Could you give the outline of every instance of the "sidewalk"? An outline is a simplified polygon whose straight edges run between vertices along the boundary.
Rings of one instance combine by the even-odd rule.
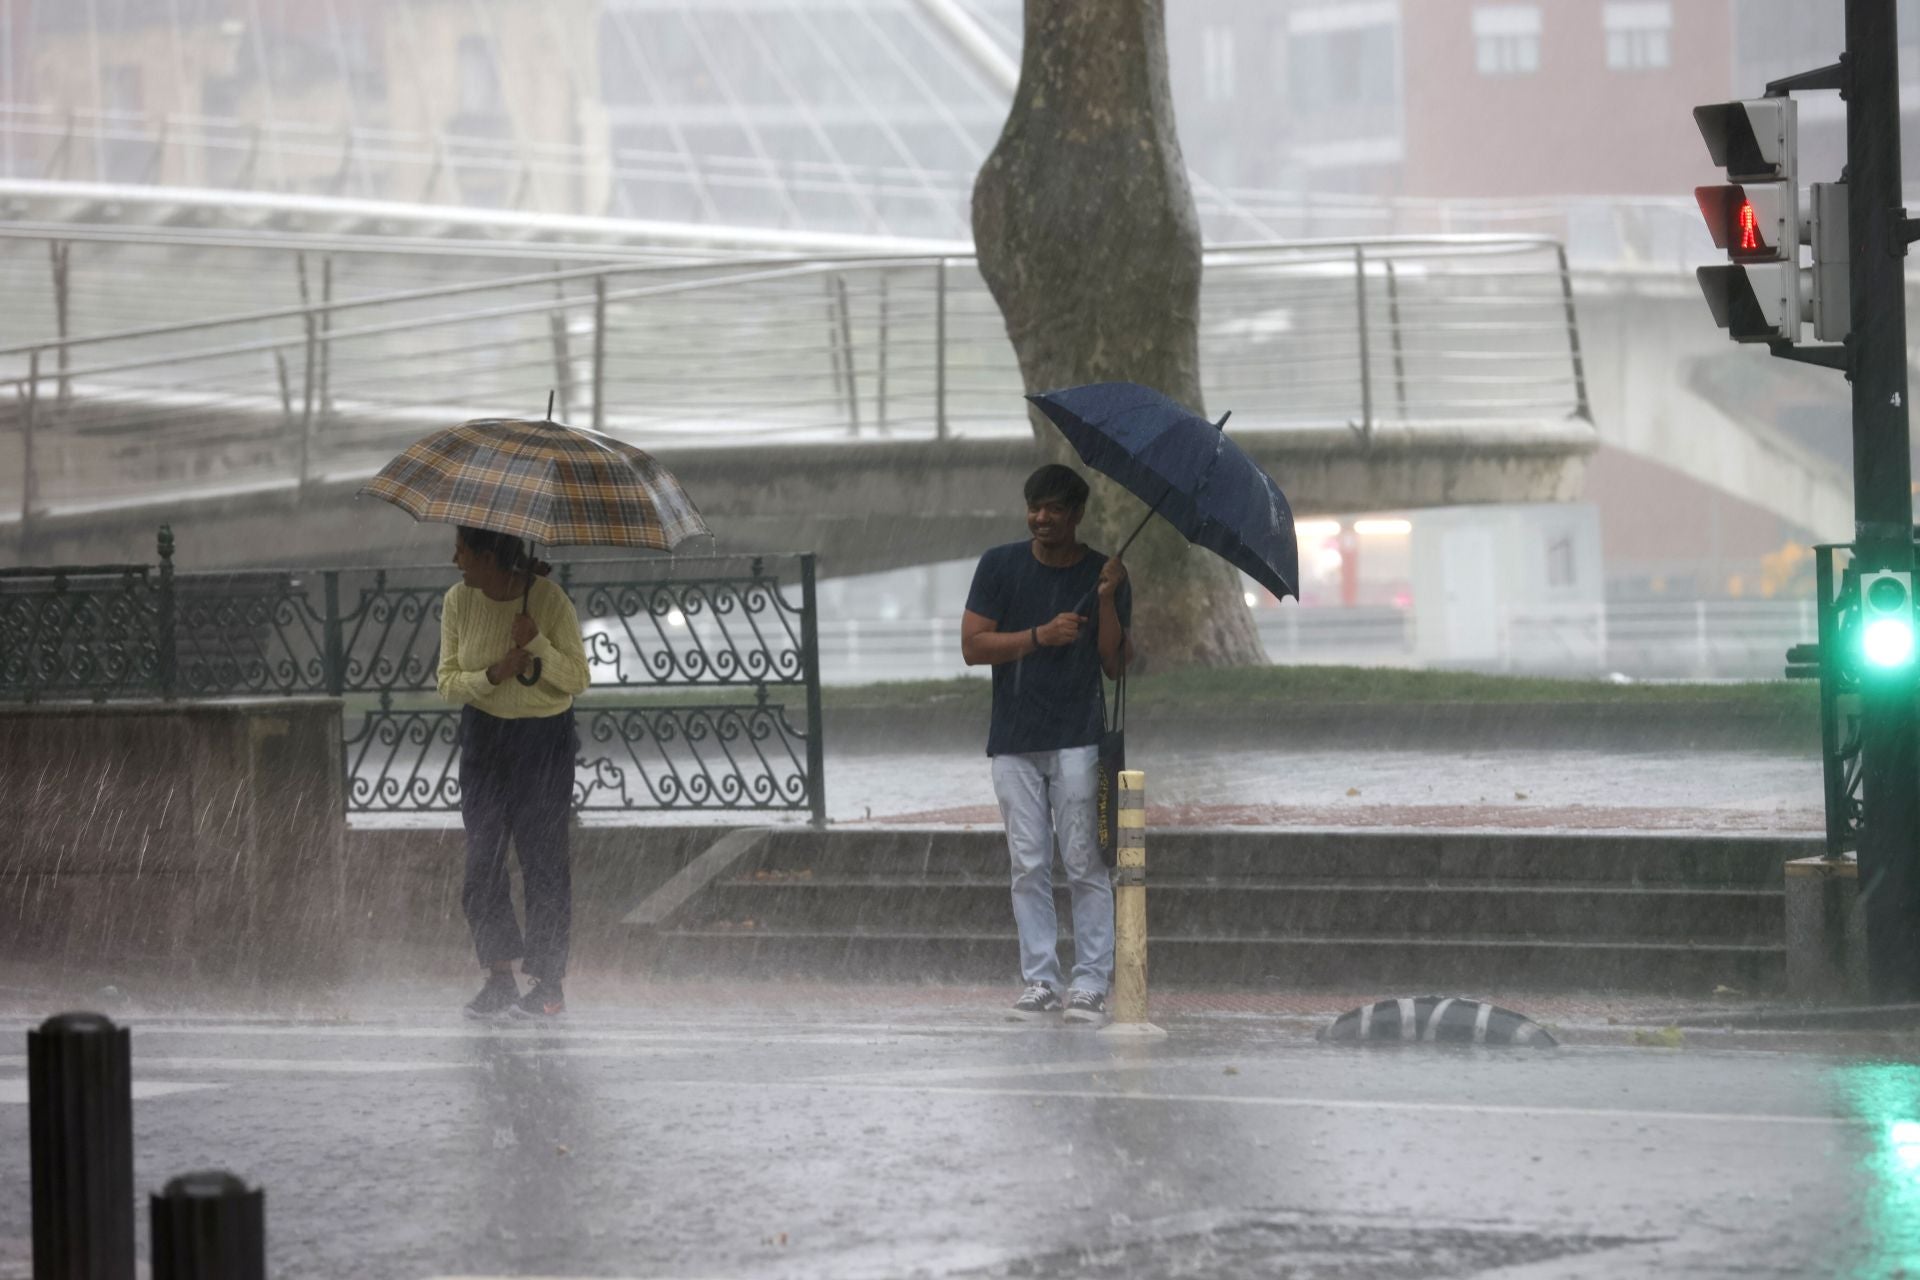
[[[1824,829],[1820,768],[1817,759],[1761,752],[1615,752],[1576,750],[1522,750],[1439,752],[1338,750],[1204,751],[1166,751],[1128,761],[1146,774],[1150,826],[1272,826],[1334,828],[1507,829],[1537,831],[1654,831],[1816,834]],[[985,755],[969,751],[880,754],[829,750],[827,776],[828,816],[837,823],[998,825]]]
[[[1186,1037],[1216,1028],[1260,1031],[1285,1040],[1309,1039],[1342,1013],[1378,999],[1427,994],[1472,995],[1515,1010],[1549,1027],[1562,1044],[1664,1050],[1731,1048],[1809,1052],[1878,1052],[1905,1058],[1920,1052],[1920,1032],[1679,1027],[1709,1014],[1743,1014],[1787,1007],[1784,1002],[1724,988],[1710,997],[1622,992],[1535,992],[1519,988],[1452,992],[1355,986],[1350,990],[1201,990],[1159,987],[1150,991],[1150,1020]],[[902,1032],[938,1029],[999,1033],[1015,1026],[1004,1014],[1017,992],[1013,985],[819,980],[657,981],[619,973],[587,971],[568,978],[569,1027],[582,1032],[612,1019],[670,1024],[692,1019],[764,1030],[769,1034],[809,1024],[855,1023]],[[84,974],[44,971],[18,974],[0,989],[0,1018],[37,1020],[60,1008],[89,1008],[135,1025],[156,1019],[237,1022],[450,1022],[470,989],[418,980],[263,995],[183,986],[149,991],[136,1001],[93,985]]]

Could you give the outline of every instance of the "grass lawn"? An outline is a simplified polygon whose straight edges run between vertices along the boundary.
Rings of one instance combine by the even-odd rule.
[[[1129,685],[1129,709],[1142,714],[1165,708],[1252,713],[1278,705],[1564,704],[1720,708],[1732,707],[1787,716],[1816,714],[1818,690],[1812,681],[1690,682],[1629,683],[1382,668],[1314,665],[1172,672],[1137,679]],[[985,711],[990,701],[990,682],[985,677],[824,687],[821,700],[828,709]],[[599,688],[580,700],[583,708],[614,702],[650,701],[720,704],[751,703],[751,688],[663,689],[639,687],[621,692]],[[773,686],[768,699],[791,706],[804,704],[804,692],[796,687]],[[432,693],[396,696],[396,707],[443,706]],[[355,696],[349,703],[372,706],[374,699]]]
[[[1585,704],[1770,708],[1785,714],[1816,711],[1819,691],[1813,682],[1763,681],[1716,683],[1627,683],[1382,668],[1329,666],[1272,666],[1257,668],[1182,671],[1140,678],[1130,683],[1129,708],[1140,713],[1164,707],[1229,711],[1281,705],[1361,705],[1574,703]],[[941,680],[827,688],[822,696],[829,707],[912,708],[986,706],[990,698],[986,679]]]

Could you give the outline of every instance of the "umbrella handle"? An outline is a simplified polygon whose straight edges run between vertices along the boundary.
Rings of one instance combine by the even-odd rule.
[[[1163,493],[1161,500],[1155,503],[1153,507],[1149,509],[1146,515],[1115,554],[1114,559],[1122,558],[1127,550],[1157,512],[1166,495]]]
[[[1121,558],[1157,512],[1166,495],[1163,491],[1161,499],[1154,504],[1112,558],[1117,560]],[[1090,607],[1097,593],[1097,587],[1083,596],[1076,607],[1075,613],[1084,616]]]
[[[533,565],[534,559],[529,545],[526,570],[527,577],[525,590],[523,594],[522,616],[530,615],[530,598],[532,582],[535,576]],[[540,681],[543,667],[542,661],[535,657],[531,671],[517,674],[515,678],[523,687],[531,687]]]

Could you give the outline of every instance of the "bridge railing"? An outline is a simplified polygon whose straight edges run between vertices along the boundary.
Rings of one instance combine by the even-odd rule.
[[[172,112],[163,115],[0,101],[0,177],[288,194],[326,199],[457,201],[466,208],[516,210],[612,185],[615,213],[636,218],[707,207],[715,196],[727,207],[707,215],[721,222],[761,216],[796,193],[815,198],[787,202],[800,224],[828,233],[844,229],[862,194],[887,193],[871,233],[953,237],[967,228],[975,170],[866,165],[844,159],[788,158],[777,165],[764,156],[702,154],[694,164],[679,150],[563,144],[444,131],[431,134],[357,125],[340,127],[299,120],[246,120]],[[1580,268],[1666,268],[1679,272],[1722,260],[1691,197],[1636,194],[1475,197],[1392,196],[1221,185],[1190,171],[1197,212],[1208,238],[1308,239],[1322,237],[1488,234],[1546,235],[1566,245]],[[567,214],[598,216],[607,207],[568,204]],[[1920,203],[1920,186],[1909,185],[1907,204]]]
[[[41,702],[333,695],[347,700],[343,764],[351,813],[451,812],[459,807],[457,732],[460,712],[428,696],[437,686],[440,607],[449,582],[446,567],[175,573],[171,535],[162,531],[159,564],[0,570],[0,702]],[[800,810],[825,820],[815,559],[799,555],[579,561],[555,570],[582,618],[593,685],[576,706],[583,749],[576,765],[575,804],[582,811],[685,810]]]
[[[0,376],[20,480],[0,510],[22,518],[193,492],[288,488],[367,473],[425,431],[467,417],[541,413],[552,390],[558,417],[659,449],[836,441],[929,441],[969,435],[1025,433],[1021,376],[998,309],[970,256],[795,258],[588,266],[396,288],[392,259],[74,242],[31,251],[0,240],[0,280],[42,295],[48,255],[57,287],[76,299],[145,294],[91,333],[66,333],[67,304],[0,317]],[[1516,431],[1588,412],[1579,336],[1566,260],[1553,241],[1508,236],[1225,246],[1208,252],[1200,322],[1202,373],[1210,401],[1253,429],[1350,428],[1358,434],[1458,423],[1504,423]],[[198,306],[221,313],[178,319]]]

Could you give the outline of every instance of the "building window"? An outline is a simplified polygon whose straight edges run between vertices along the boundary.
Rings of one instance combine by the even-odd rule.
[[[1476,49],[1476,67],[1480,74],[1488,76],[1533,74],[1539,70],[1542,22],[1540,6],[1528,4],[1479,5],[1473,10],[1472,23]]]
[[[1671,65],[1670,35],[1672,23],[1671,0],[1636,0],[1632,2],[1609,3],[1604,6],[1603,23],[1606,37],[1607,65],[1610,70],[1623,71],[1663,69]]]
[[[1208,101],[1223,102],[1231,100],[1235,93],[1235,54],[1233,29],[1222,26],[1207,26],[1202,31],[1203,78]]]
[[[464,117],[494,116],[502,111],[500,84],[495,62],[483,37],[472,35],[462,36],[457,49],[457,77],[458,111]]]
[[[142,68],[135,64],[119,64],[105,67],[102,74],[103,110],[110,114],[134,115],[144,110],[144,93]]]
[[[1365,26],[1307,27],[1294,30],[1289,38],[1288,75],[1290,99],[1296,114],[1350,112],[1356,109],[1392,108],[1398,105],[1398,33],[1396,25],[1374,24]]]

